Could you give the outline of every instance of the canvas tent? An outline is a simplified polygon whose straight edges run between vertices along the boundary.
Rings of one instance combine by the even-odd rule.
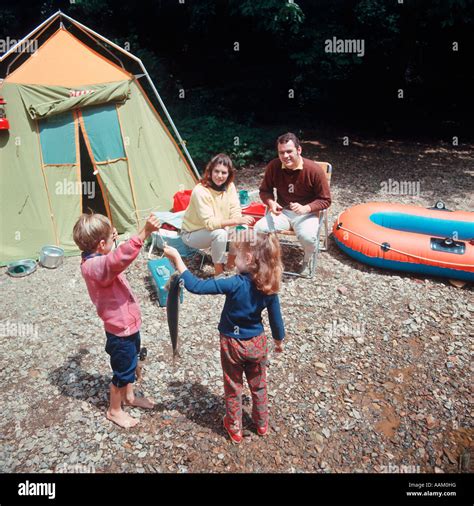
[[[43,245],[54,244],[63,247],[67,256],[78,253],[72,238],[72,228],[79,215],[89,207],[107,214],[119,233],[133,232],[142,224],[148,210],[169,210],[172,206],[172,195],[181,188],[194,188],[198,174],[190,157],[186,158],[182,151],[189,155],[165,107],[164,109],[181,144],[180,148],[138,82],[140,77],[146,77],[163,107],[160,97],[139,59],[58,11],[40,27],[51,29],[53,22],[61,21],[39,48],[15,67],[10,64],[0,88],[0,95],[5,98],[10,129],[0,133],[0,264],[23,258],[37,258]],[[93,38],[98,37],[140,64],[145,73],[138,77],[126,70],[120,60],[118,64],[94,49],[67,30],[61,22],[65,19]],[[3,55],[2,60],[16,56],[15,51]]]

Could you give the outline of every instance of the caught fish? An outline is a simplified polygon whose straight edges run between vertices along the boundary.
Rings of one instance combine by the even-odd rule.
[[[179,342],[178,329],[179,315],[180,293],[182,289],[180,281],[180,275],[176,271],[170,278],[167,284],[168,293],[166,305],[167,311],[167,318],[173,352],[173,359],[174,359],[180,356],[179,349]]]

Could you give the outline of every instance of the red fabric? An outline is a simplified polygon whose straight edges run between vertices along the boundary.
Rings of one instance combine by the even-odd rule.
[[[252,397],[252,418],[257,427],[264,427],[268,422],[268,405],[266,371],[268,348],[265,334],[247,340],[231,338],[221,334],[220,338],[221,350],[221,362],[223,371],[226,413],[228,423],[232,430],[236,432],[242,430],[242,402],[243,374],[245,373]]]
[[[259,203],[253,202],[247,207],[243,209],[242,210],[242,214],[254,216],[258,216],[263,217],[265,214],[266,207],[263,203]]]
[[[167,223],[162,223],[164,224],[160,224],[160,228],[163,229],[165,229],[171,231],[178,231],[178,229],[172,225],[171,225]]]
[[[177,212],[185,210],[189,205],[191,197],[192,190],[184,190],[178,192],[174,194],[173,199],[174,200],[173,205],[173,212]]]

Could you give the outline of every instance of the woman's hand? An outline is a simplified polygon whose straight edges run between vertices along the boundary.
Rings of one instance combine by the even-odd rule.
[[[244,215],[240,218],[240,225],[244,225],[251,226],[255,221],[255,220],[252,216]]]

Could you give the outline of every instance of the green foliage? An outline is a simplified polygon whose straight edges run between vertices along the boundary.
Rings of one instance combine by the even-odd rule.
[[[220,152],[228,154],[237,168],[242,168],[250,163],[266,161],[275,157],[274,143],[278,133],[273,129],[261,129],[240,124],[230,120],[213,116],[201,116],[176,121],[182,138],[186,141],[186,145],[198,168],[202,172],[210,158]]]
[[[305,18],[305,14],[299,5],[295,1],[268,0],[256,2],[253,0],[234,0],[230,2],[231,9],[231,13],[246,18],[252,18],[257,27],[264,31],[269,32],[278,33],[289,32],[293,34],[297,34]]]
[[[376,29],[380,32],[390,32],[397,33],[399,30],[399,14],[395,9],[395,2],[391,6],[382,0],[361,0],[356,7],[354,11],[357,19],[361,26],[371,29]]]
[[[275,135],[255,129],[256,124],[296,123],[298,128],[310,127],[313,118],[332,118],[335,112],[354,118],[365,117],[371,109],[386,119],[399,113],[403,118],[408,110],[400,106],[417,100],[429,118],[435,102],[440,115],[466,114],[469,108],[461,104],[469,98],[472,87],[470,46],[474,27],[474,0],[406,0],[400,5],[397,0],[188,0],[151,0],[145,3],[110,0],[42,0],[38,2],[6,2],[0,13],[0,38],[20,38],[58,9],[121,45],[130,44],[130,52],[141,58],[176,123],[184,125],[192,156],[198,157],[201,167],[216,152],[225,151],[234,156],[237,166],[266,159],[265,147],[270,141],[270,152]],[[333,39],[362,39],[365,44],[365,56],[325,51],[325,40]],[[394,99],[394,89],[411,86],[404,103]],[[451,48],[453,41],[459,42],[460,51],[454,53]],[[143,78],[142,83],[153,101],[153,94]],[[4,77],[6,65],[0,64],[0,76]],[[233,144],[236,136],[241,139],[240,147]],[[131,72],[141,72],[134,63]],[[411,109],[413,117],[419,117],[418,111]],[[239,50],[235,50],[234,43],[239,42]],[[185,99],[178,94],[185,90]],[[289,97],[290,88],[295,94]]]
[[[110,16],[112,12],[112,6],[108,0],[68,0],[71,5],[71,13],[74,10],[90,16],[100,15],[103,20],[104,15]]]

